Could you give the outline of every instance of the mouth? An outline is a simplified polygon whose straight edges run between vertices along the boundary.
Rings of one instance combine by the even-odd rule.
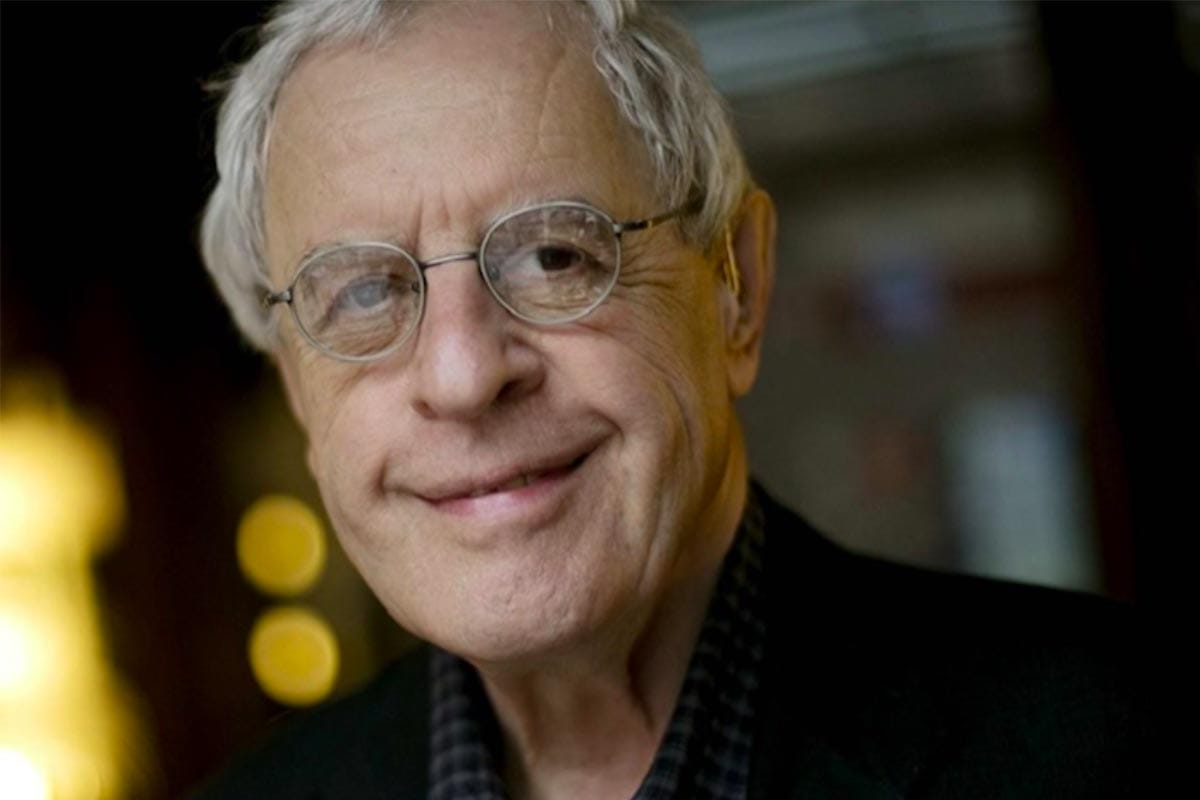
[[[583,456],[562,467],[521,474],[515,478],[497,486],[492,486],[473,490],[464,496],[468,498],[475,498],[497,493],[511,491],[527,487],[547,478],[553,478],[574,470],[583,460],[587,456]]]
[[[578,454],[550,458],[531,467],[510,468],[500,471],[494,476],[487,475],[439,484],[418,492],[416,496],[436,507],[450,507],[464,502],[512,494],[556,483],[574,473],[590,456],[595,448],[589,448]]]

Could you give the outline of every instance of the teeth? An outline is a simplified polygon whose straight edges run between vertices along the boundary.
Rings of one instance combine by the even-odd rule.
[[[508,491],[524,487],[528,485],[528,480],[526,476],[522,475],[500,486],[496,491]]]
[[[468,496],[471,498],[475,498],[485,495],[505,491],[510,491],[528,486],[539,478],[541,473],[528,474],[521,475],[502,485],[473,491]]]

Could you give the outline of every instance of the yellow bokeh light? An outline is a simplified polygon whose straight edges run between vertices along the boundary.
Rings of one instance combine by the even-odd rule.
[[[120,476],[113,453],[99,432],[57,407],[33,407],[6,414],[0,421],[0,564],[34,565],[52,559],[85,557],[107,546],[121,523],[124,511]]]
[[[249,657],[253,673],[260,686],[267,695],[281,703],[294,706],[312,705],[327,697],[333,688],[339,670],[339,654],[336,636],[330,626],[313,611],[299,606],[269,608],[256,622],[251,631],[249,643]]]
[[[0,747],[0,787],[6,800],[48,800],[51,796],[49,784],[42,772],[25,754],[12,748]]]
[[[0,711],[17,706],[33,710],[55,701],[73,688],[93,680],[95,666],[104,659],[88,572],[82,563],[14,574],[0,573]]]
[[[7,614],[0,614],[0,697],[22,691],[35,675],[36,649],[36,640],[27,625]]]
[[[101,624],[102,612],[94,591],[91,559],[114,543],[125,514],[122,481],[116,456],[101,430],[74,413],[61,393],[61,382],[50,371],[6,380],[0,424],[0,799],[115,800],[126,796],[139,780],[146,752],[137,719],[107,661]]]
[[[295,596],[308,590],[319,577],[324,567],[326,556],[325,536],[319,519],[309,506],[296,498],[282,495],[272,495],[261,498],[245,512],[239,525],[237,537],[237,558],[242,572],[253,585],[265,593],[284,597]]]

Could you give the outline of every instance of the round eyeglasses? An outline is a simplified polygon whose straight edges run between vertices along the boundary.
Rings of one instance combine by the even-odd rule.
[[[558,201],[523,208],[500,217],[487,230],[477,251],[449,254],[421,262],[395,244],[380,242],[340,243],[321,248],[303,259],[291,284],[282,291],[265,293],[263,307],[287,303],[302,334],[320,351],[344,361],[370,361],[384,357],[399,348],[420,324],[426,296],[425,270],[448,263],[474,260],[493,297],[515,317],[541,326],[568,323],[584,317],[607,299],[620,275],[622,234],[651,228],[696,209],[696,200],[652,218],[618,222],[602,211],[582,202]]]

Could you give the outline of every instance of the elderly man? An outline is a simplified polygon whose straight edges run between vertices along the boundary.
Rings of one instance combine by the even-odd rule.
[[[733,402],[754,384],[772,276],[775,216],[771,200],[750,182],[729,121],[687,38],[656,12],[627,2],[406,4],[361,0],[284,3],[265,27],[261,48],[231,81],[216,139],[220,178],[203,221],[207,265],[246,336],[273,357],[308,442],[308,461],[344,549],[395,621],[431,644],[359,693],[301,719],[210,787],[212,797],[706,798],[1012,794],[1099,795],[1133,786],[1132,751],[1142,726],[1116,636],[1093,636],[1124,621],[1087,601],[884,565],[838,551],[749,483],[746,453]]]

